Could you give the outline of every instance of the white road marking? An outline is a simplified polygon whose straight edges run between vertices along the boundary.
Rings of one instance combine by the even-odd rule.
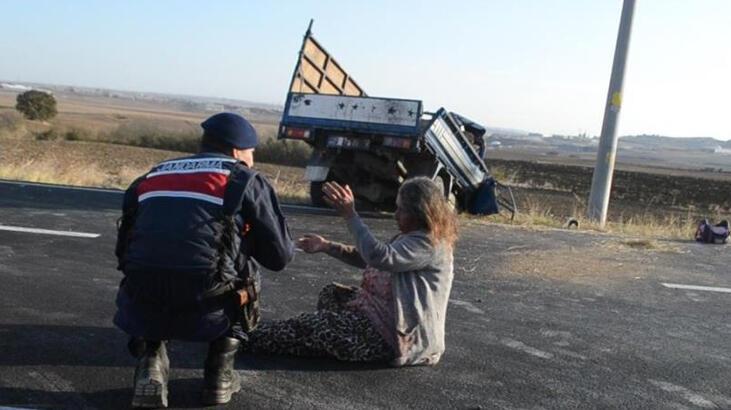
[[[80,232],[68,231],[62,231],[42,229],[0,225],[0,231],[7,231],[29,233],[52,235],[82,238],[98,238],[100,234]]]
[[[650,383],[664,391],[671,393],[678,393],[686,400],[696,406],[704,408],[714,409],[719,407],[712,401],[707,399],[701,395],[682,386],[673,384],[665,381],[659,380],[647,379]]]
[[[0,410],[32,410],[35,408],[27,407],[21,407],[23,408],[17,407],[12,407],[0,406]]]
[[[662,285],[668,288],[677,289],[689,290],[706,291],[726,293],[731,293],[731,288],[717,287],[702,286],[690,285],[677,284],[667,283],[662,283]]]
[[[566,349],[558,348],[554,350],[556,351],[556,352],[562,355],[568,356],[576,359],[583,360],[587,360],[587,357],[578,353]]]
[[[448,302],[454,305],[460,306],[470,312],[480,314],[484,314],[485,312],[481,309],[477,307],[473,304],[469,302],[456,299],[450,299]]]
[[[507,338],[501,340],[502,344],[510,348],[544,359],[551,359],[555,356],[551,353],[540,350],[527,345],[519,341]]]

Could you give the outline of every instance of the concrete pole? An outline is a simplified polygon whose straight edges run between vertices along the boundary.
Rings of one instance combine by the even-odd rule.
[[[587,215],[590,219],[599,222],[600,226],[604,227],[606,222],[617,148],[617,123],[622,100],[622,89],[628,50],[635,0],[624,0],[614,56],[614,59],[606,102],[602,128],[598,149],[596,166],[594,170],[590,195],[588,204]]]

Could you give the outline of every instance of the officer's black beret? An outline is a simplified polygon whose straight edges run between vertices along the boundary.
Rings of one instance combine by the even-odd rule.
[[[258,142],[256,131],[248,121],[240,115],[232,113],[221,113],[211,116],[200,124],[204,130],[204,134],[208,137],[239,149],[243,149],[254,148]]]

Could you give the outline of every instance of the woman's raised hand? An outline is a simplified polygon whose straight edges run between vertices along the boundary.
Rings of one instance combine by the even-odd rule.
[[[313,234],[306,234],[297,240],[297,247],[301,249],[307,253],[312,253],[323,252],[327,251],[330,242],[323,237],[319,235]]]
[[[324,201],[334,208],[340,215],[346,218],[349,218],[355,214],[355,200],[353,192],[348,185],[342,186],[335,182],[327,182],[323,185]]]

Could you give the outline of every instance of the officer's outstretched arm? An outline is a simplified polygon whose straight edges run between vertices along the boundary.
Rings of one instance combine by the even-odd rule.
[[[245,219],[250,222],[251,228],[248,234],[249,255],[265,268],[276,271],[282,270],[294,257],[294,243],[289,232],[286,220],[281,211],[278,199],[273,189],[266,179],[260,175],[256,175],[247,188],[242,207]]]

